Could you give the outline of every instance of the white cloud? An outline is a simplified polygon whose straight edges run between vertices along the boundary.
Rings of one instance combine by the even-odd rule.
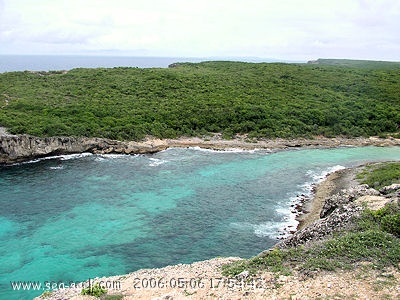
[[[171,0],[167,1],[163,0],[71,0],[67,1],[55,0],[0,0],[0,53],[83,53],[87,51],[107,51],[111,49],[137,53],[137,49],[145,49],[145,54],[167,56],[254,56],[304,60],[322,57],[341,57],[400,60],[400,2],[396,0],[371,1],[365,0],[338,0],[334,1],[314,0]]]

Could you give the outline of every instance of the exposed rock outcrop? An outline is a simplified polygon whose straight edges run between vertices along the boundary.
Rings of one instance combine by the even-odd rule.
[[[395,195],[399,196],[400,186],[400,184],[393,184],[389,186],[386,186],[380,189],[379,192],[384,195],[390,195],[397,194]]]
[[[330,235],[335,232],[348,228],[354,218],[360,216],[363,210],[362,206],[352,203],[341,205],[337,208],[327,217],[316,221],[312,224],[299,231],[296,232],[291,236],[276,245],[276,247],[280,248],[284,248],[295,247],[313,241],[317,241],[322,239]]]
[[[342,205],[347,204],[352,202],[359,197],[367,195],[376,196],[381,195],[378,191],[372,188],[367,185],[359,185],[359,186],[348,188],[350,189],[340,191],[340,192],[326,199],[323,207],[321,211],[320,216],[322,218],[326,217],[334,211],[334,210]]]
[[[320,219],[316,221],[277,244],[276,247],[281,248],[285,248],[294,247],[316,241],[322,240],[336,232],[349,229],[354,225],[353,220],[361,215],[362,212],[366,207],[373,210],[381,208],[387,203],[393,201],[398,201],[400,192],[400,184],[395,184],[385,187],[378,191],[365,184],[344,189],[337,193],[327,198],[320,214]],[[365,207],[364,203],[368,204]]]
[[[160,143],[161,144],[133,142],[122,142],[108,139],[96,138],[53,137],[44,138],[40,138],[28,135],[8,135],[0,137],[0,164],[6,164],[15,163],[41,157],[55,155],[70,154],[88,152],[97,154],[112,153],[129,154],[152,153],[165,149],[167,145]]]

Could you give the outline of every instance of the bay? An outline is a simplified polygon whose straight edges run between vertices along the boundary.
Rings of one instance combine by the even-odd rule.
[[[171,149],[151,155],[78,155],[64,156],[0,168],[0,299],[30,299],[44,291],[12,291],[10,281],[82,281],[99,276],[107,276],[126,273],[142,268],[152,268],[181,263],[188,263],[220,256],[230,256],[251,257],[276,244],[285,227],[296,226],[290,205],[299,193],[310,193],[311,184],[322,179],[327,172],[368,162],[400,159],[400,147],[361,147],[359,148],[309,149],[282,151],[271,153],[263,151],[230,151],[221,152],[197,149]]]

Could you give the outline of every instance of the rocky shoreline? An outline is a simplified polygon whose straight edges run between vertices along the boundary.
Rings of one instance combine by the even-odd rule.
[[[224,140],[219,133],[205,138],[188,138],[184,137],[177,139],[158,139],[149,137],[143,141],[120,141],[101,138],[69,137],[49,137],[43,138],[27,135],[9,135],[4,128],[0,128],[0,165],[18,163],[48,156],[82,153],[87,152],[95,154],[136,154],[153,153],[172,148],[179,148],[198,147],[206,149],[219,150],[239,149],[248,150],[255,150],[257,149],[270,151],[294,148],[331,148],[345,146],[400,146],[400,139],[394,138],[383,138],[373,137],[365,138],[361,137],[357,138],[349,138],[339,137],[333,138],[317,137],[313,139],[305,139],[301,138],[293,139],[250,140],[245,136],[238,136],[231,140]]]
[[[327,174],[325,179],[318,184],[313,186],[312,191],[313,195],[310,197],[303,197],[300,202],[296,206],[298,213],[296,219],[299,223],[297,227],[297,231],[301,230],[319,219],[320,219],[320,214],[324,206],[326,199],[338,193],[344,189],[348,189],[352,186],[356,186],[359,184],[354,179],[355,175],[360,167],[358,168],[348,168],[335,171]]]
[[[294,270],[292,275],[285,276],[265,271],[258,275],[255,279],[260,285],[234,285],[230,286],[229,282],[236,282],[239,278],[226,278],[221,275],[221,266],[241,259],[234,257],[213,259],[189,264],[181,264],[158,269],[144,269],[126,275],[100,278],[96,278],[93,282],[117,282],[121,285],[116,289],[108,289],[108,295],[118,295],[122,299],[289,299],[312,299],[319,298],[348,299],[375,299],[384,297],[388,299],[397,299],[400,295],[400,285],[387,285],[377,289],[376,285],[383,271],[372,268],[366,268],[361,265],[353,270],[341,270],[334,272],[319,272],[310,276],[306,276],[300,272]],[[359,184],[354,177],[364,166],[341,170],[328,175],[326,179],[315,188],[315,197],[305,204],[311,211],[301,216],[302,225],[294,234],[274,246],[280,249],[302,245],[307,246],[321,241],[339,230],[348,230],[352,225],[352,220],[361,214],[365,207],[376,210],[391,201],[399,201],[400,193],[400,183],[378,190]],[[82,287],[59,290],[47,295],[45,299],[96,299],[89,296],[84,296],[80,294]],[[386,271],[396,282],[400,282],[400,272],[392,268]],[[146,286],[151,281],[155,281],[156,286]],[[177,283],[180,278],[184,283],[179,287]],[[262,256],[270,250],[266,250],[258,255]],[[217,286],[216,281],[223,283]],[[35,299],[44,299],[42,296]]]

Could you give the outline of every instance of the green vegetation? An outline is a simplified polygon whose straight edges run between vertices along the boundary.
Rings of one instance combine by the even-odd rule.
[[[393,204],[389,204],[382,208],[376,211],[368,211],[366,216],[369,220],[367,219],[366,225],[362,225],[366,228],[370,228],[377,227],[383,231],[392,234],[400,239],[400,210],[398,205]]]
[[[68,72],[12,72],[0,74],[0,125],[8,128],[10,132],[18,134],[24,133],[40,136],[54,136],[58,135],[100,137],[124,140],[138,140],[148,135],[164,138],[170,138],[182,136],[201,136],[220,131],[227,139],[237,133],[249,134],[249,137],[283,138],[319,136],[365,136],[394,134],[398,132],[400,121],[400,74],[398,64],[374,62],[370,64],[363,63],[363,67],[348,64],[344,66],[331,63],[305,64],[215,62],[177,64],[174,68],[162,69],[117,68],[109,69],[75,69]]]
[[[82,289],[81,294],[84,295],[88,295],[92,296],[99,297],[107,293],[107,290],[101,287],[99,283],[97,283],[93,286],[91,286],[87,288]]]
[[[333,238],[305,247],[301,246],[296,248],[282,249],[274,249],[262,255],[246,260],[242,260],[223,267],[223,276],[235,276],[246,270],[251,274],[256,274],[260,271],[266,270],[285,275],[290,274],[292,270],[298,270],[306,274],[316,270],[325,270],[332,271],[338,268],[345,269],[350,269],[361,262],[369,262],[376,268],[382,269],[388,266],[392,266],[400,270],[400,205],[398,201],[393,203],[389,203],[379,210],[374,211],[367,209],[363,212],[362,216],[355,220],[353,228],[349,231],[337,232]],[[383,163],[366,167],[359,177],[368,179],[372,177],[372,183],[378,178],[384,178],[384,182],[388,183],[399,182],[398,173],[393,171],[394,167],[399,168],[400,163]]]
[[[275,248],[261,256],[257,256],[247,260],[241,260],[228,265],[223,266],[222,270],[222,274],[229,277],[236,276],[244,271],[248,271],[252,275],[256,275],[259,271],[266,270],[280,274],[291,275],[291,268],[290,263],[295,262],[301,257],[302,249],[296,248],[282,250]]]
[[[356,68],[373,69],[396,69],[394,68],[400,69],[400,62],[375,61],[363,60],[340,59],[319,59],[317,60],[309,63],[314,63],[326,65],[330,65],[348,67]]]
[[[376,164],[365,167],[364,171],[357,175],[357,179],[359,179],[361,183],[366,184],[374,188],[379,189],[385,186],[391,185],[391,184],[400,182],[400,162],[393,162],[391,163],[386,163]]]
[[[44,291],[40,296],[40,298],[48,298],[53,294],[49,291]]]

